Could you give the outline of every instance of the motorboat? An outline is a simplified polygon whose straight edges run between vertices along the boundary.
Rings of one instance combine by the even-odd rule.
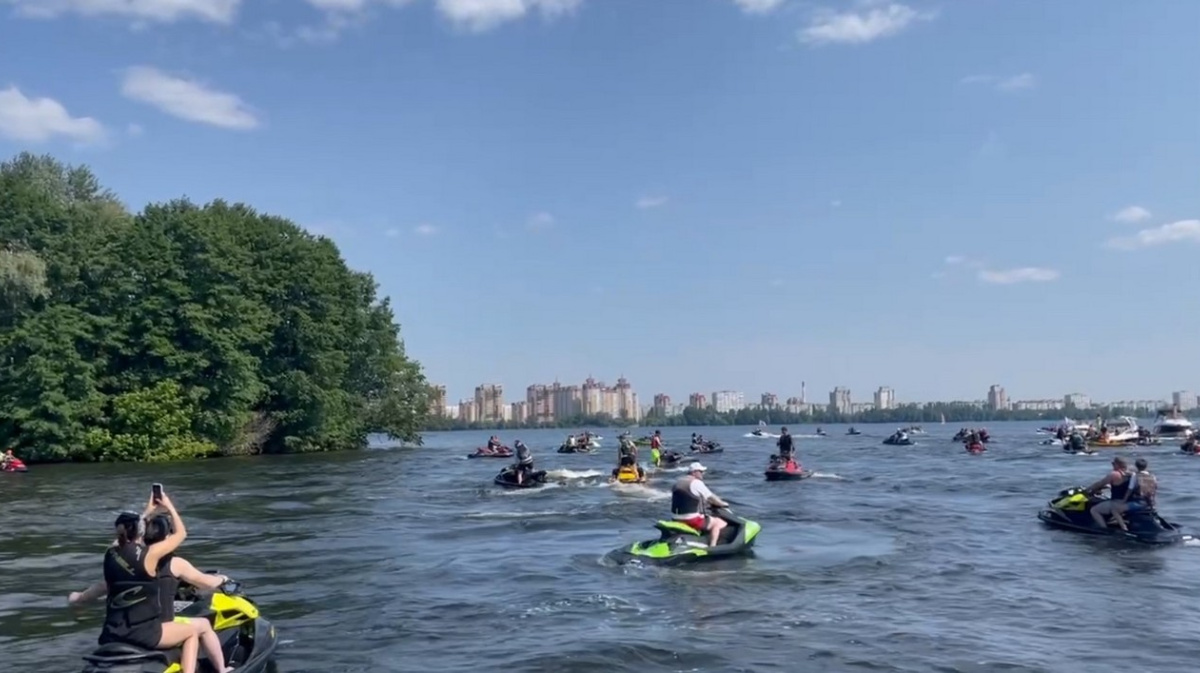
[[[1188,438],[1195,434],[1195,429],[1194,425],[1190,420],[1176,412],[1169,415],[1160,416],[1153,429],[1153,435],[1160,437],[1169,437]]]
[[[1141,435],[1139,426],[1136,420],[1129,416],[1119,416],[1114,419],[1105,421],[1104,428],[1107,432],[1106,438],[1108,443],[1115,444],[1123,444],[1136,443]]]

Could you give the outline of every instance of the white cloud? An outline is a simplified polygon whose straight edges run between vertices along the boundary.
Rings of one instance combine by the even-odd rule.
[[[950,255],[945,258],[944,262],[948,265],[957,265],[965,263],[967,261],[965,257],[958,255]]]
[[[1047,282],[1057,280],[1060,276],[1060,272],[1053,269],[1034,267],[1024,267],[1004,270],[996,270],[980,269],[977,275],[980,280],[986,283],[1007,285],[1028,282]]]
[[[436,6],[439,12],[457,26],[470,32],[484,32],[504,23],[522,18],[529,12],[537,10],[547,19],[552,19],[571,12],[581,6],[583,0],[436,0]]]
[[[234,130],[249,130],[259,126],[259,121],[253,111],[237,95],[208,88],[198,81],[172,76],[151,67],[139,66],[127,69],[122,85],[122,94],[131,99],[149,104],[170,115],[186,120]]]
[[[1194,243],[1200,243],[1200,220],[1182,220],[1152,228],[1144,229],[1132,236],[1115,237],[1106,242],[1107,247],[1122,250],[1133,250],[1169,244],[1189,242]]]
[[[435,234],[438,232],[438,228],[432,224],[424,223],[417,226],[413,229],[414,233],[423,236],[430,236]]]
[[[168,23],[186,19],[195,19],[216,23],[229,24],[235,17],[242,0],[0,0],[0,4],[14,5],[18,14],[34,18],[53,18],[70,13],[86,16],[120,16],[142,21],[153,21]]]
[[[1006,92],[1014,92],[1026,89],[1033,88],[1036,84],[1036,77],[1030,73],[1023,73],[1004,78],[997,83],[996,88],[1001,91]]]
[[[556,220],[552,215],[546,212],[539,212],[530,217],[527,222],[527,228],[534,230],[541,230],[550,228],[555,224]]]
[[[920,12],[902,3],[889,3],[885,5],[877,2],[865,3],[861,9],[842,12],[826,9],[818,10],[807,26],[798,32],[798,38],[801,42],[816,46],[831,44],[864,44],[883,38],[897,35],[918,21],[933,19],[936,15],[932,12]]]
[[[772,12],[783,4],[785,0],[733,0],[733,2],[741,8],[745,12],[749,14],[764,14]]]
[[[34,143],[46,141],[56,136],[70,138],[81,143],[93,143],[103,141],[107,134],[102,124],[92,117],[72,117],[62,104],[51,98],[29,98],[14,86],[0,90],[0,135],[17,141]]]
[[[1150,211],[1138,205],[1131,205],[1111,215],[1111,219],[1118,222],[1127,223],[1137,223],[1149,219],[1152,215]]]
[[[638,209],[650,209],[659,207],[664,205],[669,202],[669,197],[663,196],[646,196],[638,199],[635,204]]]

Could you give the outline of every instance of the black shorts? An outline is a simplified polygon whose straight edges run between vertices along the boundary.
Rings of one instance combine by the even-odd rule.
[[[119,633],[113,633],[107,630],[103,630],[99,638],[99,644],[103,645],[111,643],[122,643],[150,650],[157,650],[162,639],[163,625],[160,621],[144,625],[132,630]]]

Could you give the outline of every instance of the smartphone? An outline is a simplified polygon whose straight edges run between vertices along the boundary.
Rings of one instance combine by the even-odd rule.
[[[152,497],[155,502],[161,502],[163,494],[163,488],[162,484],[158,483],[154,483],[152,486]]]

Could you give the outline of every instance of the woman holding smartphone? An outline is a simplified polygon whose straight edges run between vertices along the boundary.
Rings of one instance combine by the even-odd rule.
[[[121,642],[147,649],[169,650],[182,647],[180,665],[183,673],[195,673],[202,640],[210,660],[219,673],[228,673],[234,669],[226,666],[219,640],[207,619],[198,619],[183,623],[174,622],[174,594],[180,578],[206,588],[218,588],[227,578],[200,573],[189,563],[172,555],[187,536],[186,527],[170,499],[158,487],[154,492],[143,515],[122,514],[116,522],[117,538],[104,556],[104,581],[79,594],[71,594],[70,603],[80,602],[101,591],[107,591],[106,616],[99,643]],[[147,519],[158,505],[166,509],[170,521],[161,540],[147,541]],[[180,574],[172,573],[178,563]],[[156,528],[163,524],[154,521]]]

